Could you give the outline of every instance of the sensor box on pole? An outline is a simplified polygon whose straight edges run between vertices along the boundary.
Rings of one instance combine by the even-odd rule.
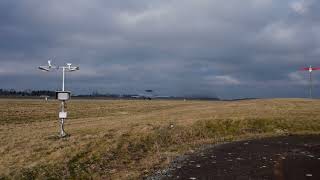
[[[71,99],[71,92],[69,91],[56,91],[56,99],[60,100],[61,101],[66,101],[70,99]]]
[[[67,117],[67,112],[59,112],[59,118],[62,119],[66,119]]]

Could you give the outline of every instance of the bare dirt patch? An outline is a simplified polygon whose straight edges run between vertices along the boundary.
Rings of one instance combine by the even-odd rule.
[[[161,175],[161,171],[156,175],[148,179],[221,179],[225,180],[230,179],[253,179],[270,179],[283,180],[287,179],[308,180],[312,179],[316,180],[320,179],[320,135],[309,135],[301,136],[296,135],[294,136],[268,138],[255,140],[243,141],[219,145],[188,156],[172,165],[168,171],[162,171],[166,173]]]

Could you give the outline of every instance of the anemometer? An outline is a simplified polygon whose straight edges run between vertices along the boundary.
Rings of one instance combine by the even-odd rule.
[[[39,66],[39,69],[46,72],[62,70],[62,90],[60,91],[56,91],[56,99],[60,101],[61,101],[61,111],[59,112],[60,126],[60,137],[66,137],[67,135],[67,134],[64,129],[64,122],[67,117],[67,112],[65,112],[65,107],[66,101],[67,101],[71,99],[71,92],[69,91],[65,91],[65,72],[71,72],[79,70],[79,67],[72,66],[72,64],[67,62],[65,66],[56,66],[52,65],[50,59],[47,66]]]

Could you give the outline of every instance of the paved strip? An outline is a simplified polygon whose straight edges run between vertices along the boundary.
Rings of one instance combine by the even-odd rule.
[[[283,179],[296,180],[320,180],[320,135],[309,135],[307,136],[290,136],[238,142],[220,145],[216,147],[210,148],[196,154],[191,155],[179,162],[174,164],[166,173],[151,179],[188,179],[192,180],[203,179],[232,179],[243,180],[268,179],[285,180]]]

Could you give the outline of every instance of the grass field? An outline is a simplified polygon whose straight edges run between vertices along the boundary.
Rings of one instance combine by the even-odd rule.
[[[254,100],[226,102],[222,101],[166,101],[114,100],[110,101],[100,100],[73,100],[66,105],[69,115],[66,125],[66,130],[71,136],[62,140],[55,136],[59,133],[57,115],[59,104],[55,101],[46,102],[39,100],[16,100],[2,99],[0,105],[0,179],[59,179],[63,178],[78,179],[98,178],[109,179],[140,179],[151,173],[156,169],[164,167],[173,159],[179,155],[194,151],[203,144],[217,143],[241,139],[297,133],[320,133],[320,100],[292,99],[282,99]]]

